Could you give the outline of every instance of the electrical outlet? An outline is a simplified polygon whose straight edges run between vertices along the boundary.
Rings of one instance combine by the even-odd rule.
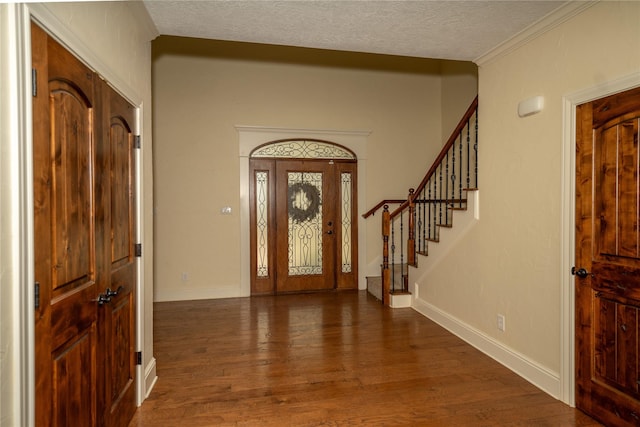
[[[498,314],[497,317],[497,329],[503,332],[505,331],[505,316],[501,314]]]
[[[182,272],[181,276],[181,280],[184,282],[188,281],[189,279],[189,273],[187,272]]]

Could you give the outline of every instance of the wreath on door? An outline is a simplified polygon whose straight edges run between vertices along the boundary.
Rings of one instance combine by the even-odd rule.
[[[309,183],[300,183],[290,184],[288,188],[288,212],[289,216],[294,223],[301,223],[315,218],[319,212],[321,203],[320,198],[320,193],[317,187]]]

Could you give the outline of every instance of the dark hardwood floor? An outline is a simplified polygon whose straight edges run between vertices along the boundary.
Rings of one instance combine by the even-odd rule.
[[[372,297],[361,291],[181,302],[155,303],[154,341],[158,380],[150,396],[136,412],[130,426],[335,426],[358,425],[386,426],[405,425],[434,426],[595,426],[599,424],[579,411],[553,398],[413,310],[384,308]]]

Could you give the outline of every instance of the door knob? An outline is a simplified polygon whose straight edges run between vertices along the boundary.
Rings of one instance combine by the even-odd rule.
[[[106,289],[105,293],[108,298],[110,298],[114,296],[117,296],[121,290],[122,291],[124,289],[123,286],[120,286],[114,291],[109,288]]]
[[[575,275],[581,278],[585,278],[589,276],[590,274],[586,269],[582,268],[576,269],[575,265],[573,268],[572,266],[571,273],[573,275]]]
[[[327,234],[332,235],[333,234],[333,230],[329,230],[328,229]]]
[[[97,302],[100,307],[106,303],[108,303],[111,301],[111,297],[105,294],[99,294],[97,299],[92,300],[92,301]]]

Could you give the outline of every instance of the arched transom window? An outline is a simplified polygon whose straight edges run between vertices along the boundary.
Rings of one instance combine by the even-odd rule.
[[[268,143],[255,149],[251,154],[251,158],[288,158],[311,159],[337,159],[356,160],[355,154],[346,148],[330,142],[312,139],[288,139]]]

